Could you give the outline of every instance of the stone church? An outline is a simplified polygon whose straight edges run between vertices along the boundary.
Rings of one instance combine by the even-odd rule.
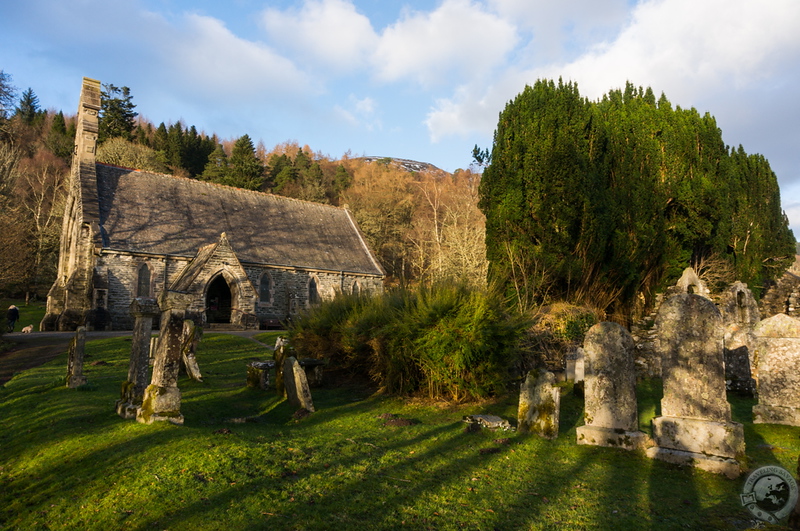
[[[382,291],[384,271],[369,248],[352,215],[346,209],[189,179],[99,164],[95,157],[100,105],[100,81],[84,78],[78,113],[78,129],[63,226],[57,277],[49,292],[42,330],[72,330],[83,324],[92,329],[131,329],[134,323],[128,309],[135,297],[157,297],[166,290],[189,294],[192,301],[187,313],[202,324],[223,323],[246,328],[256,328],[279,324],[321,300],[333,298],[336,293],[365,293]]]

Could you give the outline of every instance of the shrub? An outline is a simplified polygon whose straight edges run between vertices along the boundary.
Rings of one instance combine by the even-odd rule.
[[[419,393],[434,398],[445,398],[457,401],[494,395],[504,392],[510,369],[515,365],[520,337],[526,326],[523,319],[505,310],[501,298],[492,292],[461,286],[439,284],[415,290],[396,290],[373,297],[340,296],[335,300],[321,305],[300,318],[292,327],[290,334],[296,351],[316,357],[328,357],[333,365],[358,370],[368,375],[388,393],[404,395]]]

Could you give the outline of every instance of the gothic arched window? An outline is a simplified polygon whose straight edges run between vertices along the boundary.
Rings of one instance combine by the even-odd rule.
[[[262,303],[267,303],[267,304],[272,302],[273,289],[273,282],[271,276],[266,272],[261,274],[259,281],[259,302]]]
[[[312,277],[309,282],[308,287],[308,301],[310,305],[317,304],[320,302],[320,297],[316,278]]]
[[[139,266],[136,295],[138,297],[151,297],[151,271],[146,263]]]

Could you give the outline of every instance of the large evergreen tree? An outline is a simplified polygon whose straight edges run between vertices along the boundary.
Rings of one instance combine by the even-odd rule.
[[[781,209],[777,181],[764,157],[728,150],[712,116],[672,107],[664,95],[657,101],[652,91],[628,85],[592,103],[582,97],[573,83],[540,81],[517,96],[501,113],[490,158],[480,186],[480,206],[486,216],[487,257],[490,261],[490,276],[521,301],[561,298],[589,304],[606,311],[628,316],[635,301],[674,280],[686,266],[715,260],[727,263],[737,278],[757,289],[789,262],[795,242]],[[485,161],[488,153],[475,150]]]

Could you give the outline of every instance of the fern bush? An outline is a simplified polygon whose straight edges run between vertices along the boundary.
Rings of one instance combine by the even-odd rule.
[[[388,393],[403,395],[417,394],[459,401],[496,395],[503,392],[509,376],[509,369],[515,365],[520,338],[526,327],[524,320],[506,310],[500,297],[493,292],[461,286],[439,284],[414,290],[396,290],[373,297],[343,296],[317,307],[299,319],[289,332],[296,350],[306,355],[328,358],[332,365],[361,371],[368,375]]]

